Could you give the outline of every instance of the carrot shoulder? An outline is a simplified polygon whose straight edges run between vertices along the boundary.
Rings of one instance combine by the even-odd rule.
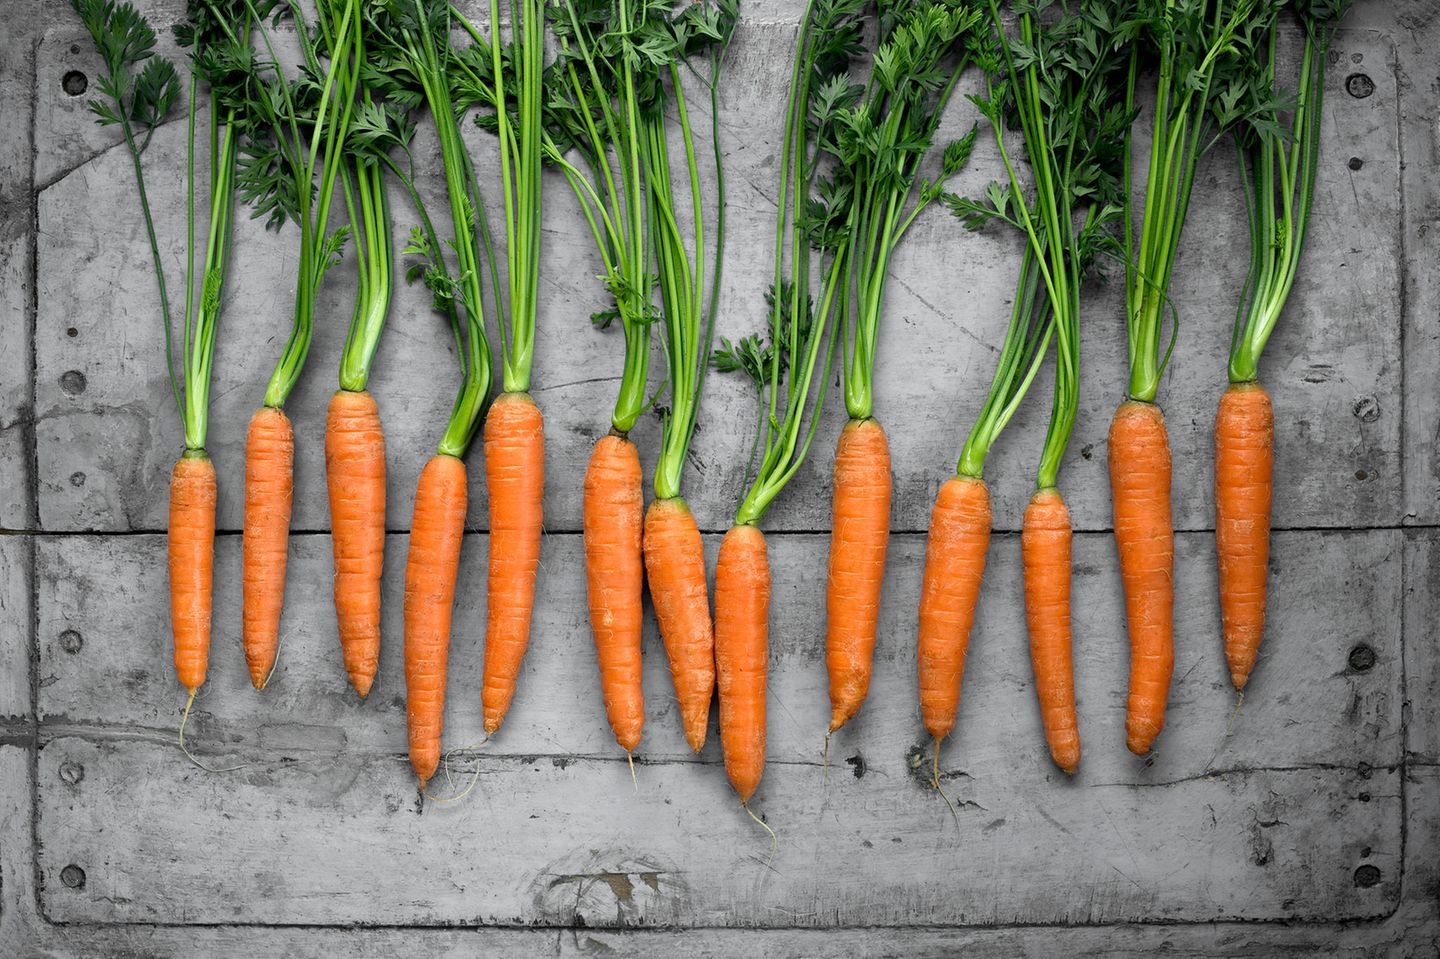
[[[514,696],[518,675],[529,640],[543,519],[544,455],[543,417],[530,395],[521,393],[503,393],[495,400],[484,422],[484,438],[490,517],[488,595],[488,609],[482,697],[485,730],[488,735],[499,729]]]
[[[1163,415],[1155,404],[1127,400],[1119,408],[1112,422],[1108,444],[1116,540],[1124,586],[1131,653],[1130,681],[1126,725],[1128,748],[1139,756],[1149,751],[1163,727],[1173,667],[1173,605],[1174,537],[1171,513],[1171,458]]]
[[[1269,394],[1257,383],[1232,385],[1221,398],[1215,426],[1216,468],[1216,535],[1224,648],[1234,687],[1243,690],[1253,669],[1264,632],[1272,501],[1274,424]]]
[[[747,804],[757,789],[764,771],[766,740],[766,683],[768,664],[768,613],[771,585],[766,542],[763,534],[756,526],[735,525],[723,538],[716,570],[715,603],[715,654],[719,693],[721,740],[727,774],[743,805]]]
[[[715,686],[715,648],[702,541],[694,516],[682,498],[653,500],[645,519],[643,545],[646,572],[659,630],[666,649],[687,742],[696,753],[702,749],[706,736],[710,706]]]
[[[325,450],[335,568],[334,596],[343,660],[351,683],[362,698],[367,695],[376,676],[380,649],[381,582],[385,545],[386,473],[384,432],[374,397],[367,391],[341,390],[334,393],[328,408]]]
[[[1074,773],[1078,767],[1081,749],[1076,713],[1072,655],[1071,612],[1071,556],[1072,530],[1070,516],[1059,491],[1052,488],[1036,491],[1024,514],[1022,541],[1027,624],[1038,699],[1047,742],[1054,762],[1067,773]]]
[[[873,419],[849,421],[838,440],[833,472],[832,527],[827,588],[827,634],[826,653],[832,714],[829,728],[832,733],[856,715],[867,695],[870,684],[890,522],[891,494],[890,453],[884,429]]]
[[[644,572],[642,549],[643,498],[642,473],[636,446],[626,438],[612,433],[597,441],[584,478],[583,528],[590,621],[595,643],[607,716],[619,746],[630,753],[639,745],[644,722],[641,661],[642,601]]]
[[[432,457],[423,469],[417,486],[406,568],[404,610],[404,649],[409,747],[412,766],[423,787],[436,770],[439,761],[453,601],[467,506],[466,468],[460,459],[443,454]]]
[[[245,502],[243,541],[243,645],[252,683],[256,689],[263,689],[275,664],[284,594],[293,490],[294,437],[290,421],[281,409],[263,405],[251,418],[247,436]]]
[[[215,524],[217,494],[216,473],[212,461],[202,453],[198,456],[186,455],[176,462],[171,476],[167,543],[172,629],[174,640],[174,662],[178,681],[193,695],[206,680],[211,626]]]
[[[927,545],[920,603],[917,658],[920,704],[925,729],[938,741],[951,733],[955,721],[967,649],[984,571],[992,520],[988,489],[981,479],[955,475],[942,486],[932,513]]]

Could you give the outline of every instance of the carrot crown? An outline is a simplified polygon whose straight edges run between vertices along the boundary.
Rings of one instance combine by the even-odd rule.
[[[1294,4],[1294,12],[1305,32],[1294,99],[1277,95],[1276,62],[1279,28],[1279,7],[1257,25],[1265,53],[1245,60],[1246,77],[1235,82],[1235,95],[1222,96],[1217,108],[1221,124],[1232,125],[1249,223],[1251,259],[1246,282],[1239,300],[1230,349],[1228,373],[1232,384],[1256,380],[1260,356],[1281,315],[1296,277],[1313,201],[1327,55],[1338,23],[1350,0],[1310,0]]]

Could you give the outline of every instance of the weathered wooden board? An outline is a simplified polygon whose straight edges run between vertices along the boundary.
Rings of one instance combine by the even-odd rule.
[[[163,527],[165,478],[179,446],[138,211],[111,199],[129,189],[126,159],[53,73],[87,63],[88,51],[70,54],[78,29],[66,21],[44,39],[37,93],[43,136],[36,153],[44,190],[39,201],[40,313],[36,337],[40,520],[50,530],[143,530]],[[1269,348],[1266,372],[1283,430],[1277,469],[1292,480],[1276,505],[1279,525],[1338,527],[1397,523],[1401,513],[1398,127],[1389,41],[1372,33],[1350,31],[1340,41],[1343,56],[1374,64],[1375,93],[1362,100],[1345,94],[1343,70],[1332,75],[1314,232],[1289,313]],[[896,478],[895,529],[924,529],[936,487],[949,472],[990,376],[1013,285],[1014,237],[969,235],[938,211],[918,224],[896,260],[877,376],[877,414],[891,426]],[[619,363],[619,340],[590,329],[586,317],[602,303],[594,262],[565,186],[548,182],[546,256],[534,389],[547,414],[547,522],[554,531],[578,529],[580,474],[593,439],[605,431]],[[1221,387],[1234,298],[1243,274],[1243,220],[1228,151],[1220,150],[1203,165],[1186,249],[1173,293],[1183,309],[1183,340],[1163,389],[1177,466],[1176,520],[1183,529],[1210,526],[1211,420]],[[773,183],[783,69],[793,37],[792,24],[747,24],[739,36],[725,90],[723,142],[731,184],[729,253],[719,333],[736,336],[761,324],[773,232]],[[240,226],[217,357],[210,446],[221,471],[221,525],[239,528],[244,429],[288,328],[294,236],[271,236],[250,221]],[[392,529],[406,529],[414,482],[451,407],[454,345],[418,290],[400,290],[373,384],[386,417]],[[1090,297],[1081,409],[1064,482],[1078,529],[1105,529],[1110,522],[1103,438],[1123,384],[1124,345],[1117,282]],[[716,376],[709,382],[689,493],[705,528],[723,529],[741,493],[755,408],[747,385]],[[289,405],[298,432],[296,529],[327,528],[320,435],[349,308],[349,280],[343,268],[326,289],[310,371]],[[1018,528],[1048,408],[1044,383],[992,460],[1000,527]],[[830,452],[844,413],[831,403],[814,455],[769,522],[774,529],[817,530],[828,526]],[[148,163],[156,183],[180,182],[183,131],[174,123],[157,134]],[[183,215],[178,203],[158,204],[175,290]],[[959,187],[978,190],[997,170],[992,148],[983,146]],[[479,469],[472,478],[472,523],[486,523]],[[653,457],[656,423],[646,420],[635,439]],[[974,120],[961,102],[949,122],[958,131]],[[423,137],[416,146],[425,171],[436,165]],[[399,222],[412,215],[396,201]]]
[[[8,718],[29,718],[31,703],[30,678],[30,654],[32,647],[31,579],[33,570],[32,541],[20,536],[0,535],[0,724]],[[4,729],[0,726],[0,739],[4,738]]]

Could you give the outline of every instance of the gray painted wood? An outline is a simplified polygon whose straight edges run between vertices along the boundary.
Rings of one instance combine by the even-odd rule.
[[[16,536],[0,536],[0,724],[8,718],[28,717],[31,711],[30,670],[31,634],[33,615],[31,603],[32,556],[33,542],[27,538]],[[0,738],[4,737],[4,729],[0,726]]]

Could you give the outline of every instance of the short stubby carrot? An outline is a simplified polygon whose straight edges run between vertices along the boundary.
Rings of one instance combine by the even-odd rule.
[[[869,690],[890,523],[891,489],[890,454],[885,432],[874,418],[847,422],[838,441],[833,472],[832,526],[827,589],[827,637],[826,652],[832,710],[829,731],[834,732],[851,719],[862,706]]]
[[[335,571],[334,596],[343,660],[351,683],[362,698],[367,695],[376,676],[381,642],[381,584],[385,544],[386,472],[384,435],[376,401],[368,391],[341,390],[333,395],[328,408],[325,449]]]
[[[706,737],[710,705],[715,686],[715,651],[702,540],[694,517],[683,498],[655,499],[645,514],[643,549],[650,594],[661,636],[666,649],[687,743],[696,753],[702,749]]]
[[[526,393],[503,393],[494,401],[483,426],[490,519],[489,548],[488,605],[482,700],[485,732],[492,735],[501,725],[515,694],[516,683],[529,639],[543,520],[544,458],[543,418],[532,398]]]
[[[642,530],[644,509],[641,466],[636,446],[625,437],[611,433],[596,442],[584,479],[583,532],[591,629],[594,637],[607,716],[619,746],[630,753],[639,745],[644,723],[641,658],[643,578]]]
[[[406,567],[404,610],[404,652],[410,761],[423,789],[439,764],[453,602],[467,507],[467,478],[465,464],[456,457],[440,454],[432,457],[423,469],[417,486]]]
[[[720,704],[720,733],[727,775],[743,804],[747,804],[759,785],[764,770],[766,741],[766,684],[768,665],[768,614],[771,585],[766,543],[763,533],[753,525],[735,525],[722,540],[716,571],[715,600],[715,654]]]
[[[1072,775],[1078,767],[1081,752],[1076,711],[1072,656],[1071,611],[1071,561],[1072,527],[1069,513],[1059,491],[1053,488],[1036,491],[1024,514],[1022,541],[1027,625],[1034,673],[1043,726],[1053,762]]]
[[[167,543],[172,629],[174,640],[174,662],[178,680],[192,696],[206,680],[211,627],[215,523],[217,495],[216,473],[212,461],[203,452],[196,454],[188,453],[176,462],[171,476]]]
[[[1220,596],[1225,654],[1235,689],[1244,689],[1255,663],[1264,631],[1273,484],[1274,419],[1270,396],[1258,383],[1232,384],[1220,400],[1215,426],[1216,478],[1216,533]]]
[[[1137,755],[1147,754],[1163,727],[1173,667],[1173,599],[1174,537],[1171,509],[1171,458],[1163,415],[1155,404],[1130,400],[1120,406],[1112,422],[1108,443],[1115,530],[1126,601],[1131,660],[1126,726],[1128,748]]]
[[[294,435],[290,421],[282,410],[264,405],[251,418],[247,434],[245,502],[243,540],[243,646],[252,683],[257,690],[263,689],[275,664],[284,594],[293,492]]]
[[[951,732],[955,722],[968,644],[984,571],[991,530],[992,518],[989,491],[982,479],[956,475],[942,485],[931,515],[920,600],[917,658],[921,714],[926,729],[938,742]]]

